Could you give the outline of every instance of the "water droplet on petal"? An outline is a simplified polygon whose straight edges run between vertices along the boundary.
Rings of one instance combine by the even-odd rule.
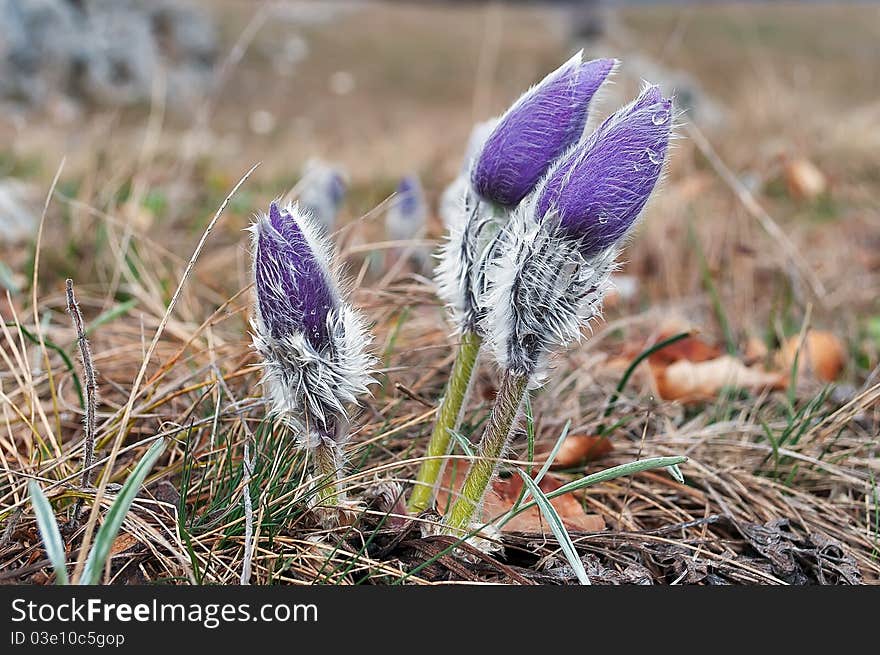
[[[647,148],[645,152],[650,162],[654,165],[659,165],[662,163],[662,159],[658,153],[651,148]]]
[[[667,122],[669,118],[669,113],[666,111],[659,111],[651,115],[652,116],[651,120],[654,125],[661,125]]]

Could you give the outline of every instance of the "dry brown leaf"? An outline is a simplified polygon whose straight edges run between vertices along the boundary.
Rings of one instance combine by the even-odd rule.
[[[798,360],[798,376],[813,375],[818,379],[825,382],[832,382],[838,379],[844,367],[846,356],[846,350],[841,341],[833,333],[817,330],[809,330],[805,336]],[[800,342],[800,336],[796,335],[787,339],[780,351],[778,359],[780,367],[786,371],[790,371],[797,355]]]
[[[595,435],[568,435],[562,444],[551,466],[553,469],[569,468],[585,462],[593,461],[613,451],[613,445],[608,438]],[[538,456],[537,460],[543,463],[550,452]]]
[[[758,366],[749,367],[733,357],[726,355],[709,361],[697,362],[681,360],[656,371],[658,389],[662,398],[669,400],[696,401],[714,398],[723,387],[736,387],[756,391],[785,388],[785,377],[777,373],[769,372]]]
[[[131,549],[139,543],[135,537],[128,533],[123,532],[114,539],[110,549],[110,555],[111,557]]]
[[[691,335],[675,342],[655,352],[648,358],[652,366],[661,365],[666,365],[683,360],[694,362],[700,362],[714,359],[720,356],[721,352],[720,348],[703,340],[699,336]],[[670,337],[675,333],[663,331],[657,339],[658,342]]]
[[[748,339],[745,347],[744,360],[749,364],[762,361],[768,356],[768,350],[766,344],[762,339],[753,336]]]
[[[524,483],[518,474],[506,479],[495,478],[491,488],[484,501],[481,520],[485,521],[503,515],[511,509],[518,498]],[[568,529],[577,531],[596,532],[604,530],[605,526],[604,519],[599,515],[584,513],[581,503],[570,493],[552,499],[551,503]],[[550,529],[538,507],[533,507],[516,516],[503,527],[502,532],[542,532],[550,534]],[[447,466],[437,500],[437,506],[441,511],[449,505],[449,489],[454,483],[455,489],[453,500],[458,497],[458,492],[466,474],[466,468],[460,464],[456,467]],[[546,493],[556,490],[564,484],[560,479],[548,473],[540,481],[539,488]],[[457,473],[453,476],[453,468],[457,468]]]
[[[811,161],[804,159],[797,159],[788,162],[785,168],[785,180],[790,192],[794,197],[806,199],[813,199],[825,192],[827,188],[827,178]]]

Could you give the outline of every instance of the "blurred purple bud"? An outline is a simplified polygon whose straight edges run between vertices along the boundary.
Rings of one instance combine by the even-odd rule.
[[[503,206],[515,206],[532,190],[554,160],[581,138],[587,120],[589,104],[595,94],[611,73],[616,63],[614,59],[599,59],[582,63],[580,52],[522,96],[503,116],[484,144],[471,172],[471,180],[474,190],[484,199]]]
[[[255,262],[255,274],[258,316],[273,338],[278,339],[301,332],[315,350],[323,350],[329,343],[327,321],[328,313],[339,303],[330,285],[329,274],[318,253],[304,232],[295,215],[272,202],[268,217],[262,216],[255,224],[256,243]]]
[[[652,86],[645,89],[636,100],[607,119],[584,143],[573,150],[549,176],[537,200],[536,214],[539,219],[556,217],[561,231],[581,240],[581,252],[587,257],[595,255],[616,243],[629,231],[647,202],[660,176],[667,153],[673,120],[671,100],[662,97],[659,87]]]
[[[428,218],[428,211],[421,184],[417,176],[413,174],[402,178],[398,185],[395,196],[389,206],[385,220],[386,234],[391,241],[404,241],[416,238],[423,232]]]
[[[306,162],[299,187],[299,206],[313,217],[327,235],[334,230],[337,216],[344,201],[348,186],[344,172],[335,166],[317,159],[312,159]]]
[[[397,204],[402,215],[407,218],[421,219],[423,213],[424,207],[423,195],[421,185],[418,179],[415,175],[410,175],[401,179],[397,188]]]
[[[347,191],[347,184],[344,178],[339,172],[334,170],[330,176],[328,183],[328,194],[335,208],[338,210],[341,206]]]

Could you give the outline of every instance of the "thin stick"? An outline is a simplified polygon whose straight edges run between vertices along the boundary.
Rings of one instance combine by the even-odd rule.
[[[95,370],[92,360],[90,348],[85,332],[83,317],[75,297],[72,279],[67,278],[66,283],[67,307],[68,312],[71,316],[76,333],[83,366],[85,380],[86,400],[84,420],[84,445],[83,468],[81,480],[81,486],[84,491],[91,485],[95,447],[96,429],[96,403],[97,387]],[[76,525],[79,521],[84,498],[80,497],[76,501],[70,525]]]
[[[251,436],[248,431],[244,444],[242,468],[243,499],[245,519],[244,548],[243,560],[240,581],[241,585],[249,585],[252,572],[253,546],[253,509],[250,488],[253,466],[253,459],[250,452]],[[243,420],[241,424],[247,424]]]

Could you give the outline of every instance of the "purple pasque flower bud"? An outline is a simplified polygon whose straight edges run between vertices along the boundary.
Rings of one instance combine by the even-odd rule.
[[[423,221],[426,211],[421,183],[416,175],[409,175],[402,178],[399,183],[397,189],[397,194],[398,200],[397,205],[400,209],[402,214],[409,218],[418,221]]]
[[[403,177],[399,182],[395,196],[392,200],[386,215],[386,232],[389,239],[394,240],[408,240],[418,237],[423,231],[426,225],[428,214],[427,206],[421,184],[417,176],[413,174]]]
[[[514,207],[531,192],[555,159],[581,138],[587,121],[590,101],[614,69],[617,60],[599,59],[583,63],[579,53],[520,97],[501,118],[498,124],[486,140],[471,170],[471,183],[476,193],[483,199],[501,206]]]
[[[359,313],[344,300],[331,258],[329,244],[312,216],[293,203],[282,209],[273,201],[268,214],[260,214],[251,227],[253,246],[256,310],[252,324],[254,348],[263,359],[263,383],[272,411],[297,427],[299,441],[310,448],[329,438],[338,442],[345,440],[346,404],[355,403],[373,381],[369,371],[376,360],[367,351],[371,338]]]
[[[331,285],[331,275],[326,264],[326,253],[320,252],[320,245],[309,241],[301,223],[294,216],[295,209],[291,207],[282,209],[273,201],[268,214],[257,221],[254,227],[256,246],[254,269],[256,288],[258,317],[273,338],[280,339],[295,333],[301,333],[316,351],[324,350],[329,344],[327,321],[328,314],[339,302],[336,292]]]
[[[658,86],[647,86],[636,100],[610,117],[589,137],[566,154],[549,174],[538,194],[535,213],[538,220],[556,220],[561,232],[580,241],[582,254],[586,257],[595,256],[621,240],[631,229],[651,195],[662,172],[668,150],[673,120],[671,100],[663,98]]]
[[[347,193],[348,185],[345,173],[337,167],[317,159],[311,159],[305,165],[301,181],[299,185],[299,208],[309,212],[327,235],[334,230],[337,217]]]

